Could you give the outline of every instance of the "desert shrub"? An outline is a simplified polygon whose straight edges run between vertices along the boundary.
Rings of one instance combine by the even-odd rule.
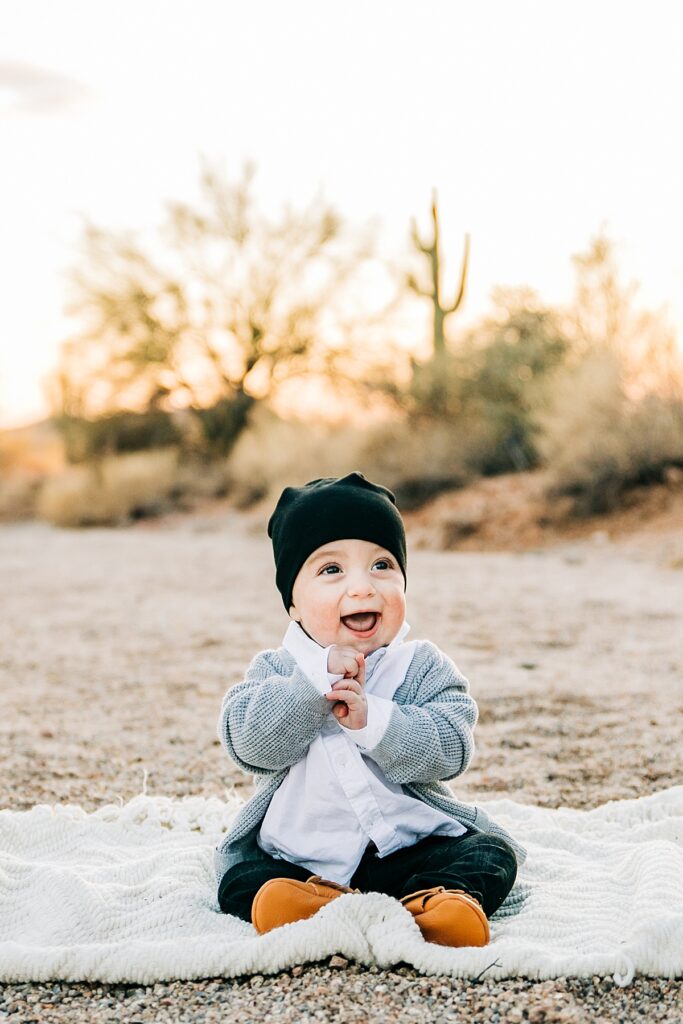
[[[64,439],[67,459],[70,463],[82,463],[107,454],[144,451],[179,445],[181,438],[181,430],[171,414],[158,408],[151,408],[143,412],[122,411],[92,419],[69,416],[60,416],[57,422]]]
[[[45,480],[37,501],[37,514],[55,525],[72,527],[98,525],[115,525],[145,516],[157,514],[171,507],[170,498],[177,477],[178,453],[171,448],[106,457],[88,465],[70,467],[62,473]]]
[[[264,405],[259,405],[254,411],[248,426],[239,438],[228,460],[228,496],[238,507],[246,508],[264,499],[275,497],[284,486],[293,485],[298,486],[312,479],[328,476],[341,476],[355,470],[364,471],[360,454],[365,435],[362,431],[349,427],[331,427],[316,423],[282,419]]]
[[[0,476],[0,522],[7,522],[34,518],[36,499],[43,482],[43,477],[34,473],[14,473],[6,476]]]
[[[409,416],[415,424],[433,419],[431,400],[440,377],[439,389],[445,396],[444,412],[440,420],[446,423],[453,440],[442,442],[441,447],[454,447],[463,457],[463,469],[470,474],[492,475],[529,469],[537,465],[539,457],[536,442],[537,427],[534,414],[539,395],[549,374],[565,359],[569,347],[556,313],[541,306],[531,292],[498,290],[494,295],[495,313],[470,331],[454,349],[440,359],[415,367],[410,387]]]
[[[550,495],[572,495],[575,514],[586,515],[608,511],[617,506],[625,490],[636,485],[663,481],[667,466],[683,466],[683,399],[674,395],[647,394],[636,400],[628,398],[623,386],[623,364],[617,353],[602,350],[589,352],[578,364],[559,373],[549,389],[546,408],[537,415],[542,429],[539,445],[549,471]]]
[[[416,428],[407,422],[395,419],[363,429],[346,426],[328,426],[281,419],[265,406],[260,406],[245,433],[241,435],[228,461],[228,495],[238,507],[246,508],[262,500],[273,501],[284,486],[301,484],[318,477],[341,476],[356,470],[394,490],[402,508],[416,507],[443,490],[459,486],[465,479],[465,469],[446,427],[438,424]]]
[[[249,426],[239,439],[227,463],[228,496],[238,507],[247,508],[263,500],[273,501],[284,486],[302,484],[311,479],[328,476],[340,476],[356,470],[394,490],[402,509],[417,507],[442,491],[462,486],[473,474],[467,463],[476,460],[476,445],[486,443],[475,430],[455,432],[448,423],[430,422],[415,424],[407,420],[393,419],[364,429],[345,426],[332,427],[281,419],[264,406],[258,409]]]
[[[28,426],[0,432],[0,520],[4,522],[34,518],[36,499],[45,478],[50,473],[54,473],[64,465],[64,454],[62,440],[50,420]]]
[[[461,486],[471,474],[467,467],[468,448],[466,439],[458,435],[445,423],[430,421],[415,423],[408,420],[394,420],[371,427],[365,434],[358,455],[358,462],[368,476],[394,490],[401,509],[416,508],[442,491]]]
[[[221,458],[228,454],[246,424],[254,399],[246,394],[237,394],[206,407],[190,407],[182,410],[170,412],[158,407],[152,407],[142,412],[123,410],[91,419],[63,414],[56,418],[56,423],[63,438],[67,461],[76,465],[109,454],[142,451],[167,447],[181,447],[189,451],[204,453],[208,458]]]
[[[192,511],[213,500],[226,498],[230,491],[230,475],[227,459],[210,458],[194,453],[181,453],[172,485],[168,494],[168,499],[177,511]]]

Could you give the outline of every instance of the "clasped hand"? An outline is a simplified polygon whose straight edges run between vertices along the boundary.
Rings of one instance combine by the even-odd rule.
[[[330,674],[337,675],[343,674],[344,678],[332,684],[332,690],[324,695],[333,702],[332,712],[345,728],[356,729],[364,728],[367,724],[367,700],[363,689],[365,681],[365,664],[364,655],[352,648],[334,644],[329,650],[327,667]]]

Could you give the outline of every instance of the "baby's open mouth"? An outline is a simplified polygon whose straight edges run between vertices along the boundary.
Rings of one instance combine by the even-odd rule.
[[[356,632],[367,632],[373,629],[378,621],[379,615],[375,612],[360,612],[345,616],[341,620],[344,625]]]

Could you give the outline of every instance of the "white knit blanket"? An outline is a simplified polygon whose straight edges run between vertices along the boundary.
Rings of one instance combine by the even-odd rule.
[[[544,809],[503,800],[481,805],[527,845],[530,856],[519,877],[531,890],[520,914],[492,920],[492,942],[485,948],[454,949],[426,943],[411,915],[398,901],[381,894],[344,894],[313,917],[258,936],[249,924],[219,912],[213,869],[213,849],[238,808],[238,801],[196,798],[177,800],[140,795],[124,806],[108,805],[89,815],[76,805],[39,805],[26,812],[0,811],[0,981],[58,980],[151,983],[156,981],[275,972],[295,964],[340,954],[366,965],[385,967],[404,961],[425,974],[497,978],[519,975],[542,980],[559,976],[613,975],[618,984],[627,985],[636,973],[673,977],[683,974],[683,785],[641,799],[609,803],[589,812]]]

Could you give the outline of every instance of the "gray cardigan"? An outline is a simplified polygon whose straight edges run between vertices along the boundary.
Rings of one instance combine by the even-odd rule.
[[[266,858],[255,839],[271,799],[292,765],[304,757],[311,742],[316,738],[330,709],[330,701],[319,692],[285,648],[260,652],[251,662],[244,681],[231,687],[224,696],[218,723],[218,737],[230,756],[244,772],[256,775],[256,790],[240,810],[214,853],[217,882],[235,863]],[[403,785],[409,793],[474,830],[501,836],[511,845],[521,865],[527,855],[523,847],[479,808],[458,802],[444,782],[465,772],[475,749],[472,732],[479,711],[469,692],[468,681],[440,649],[427,640],[419,641],[405,678],[393,696],[394,705],[387,729],[377,746],[363,753],[377,763],[389,781]]]

